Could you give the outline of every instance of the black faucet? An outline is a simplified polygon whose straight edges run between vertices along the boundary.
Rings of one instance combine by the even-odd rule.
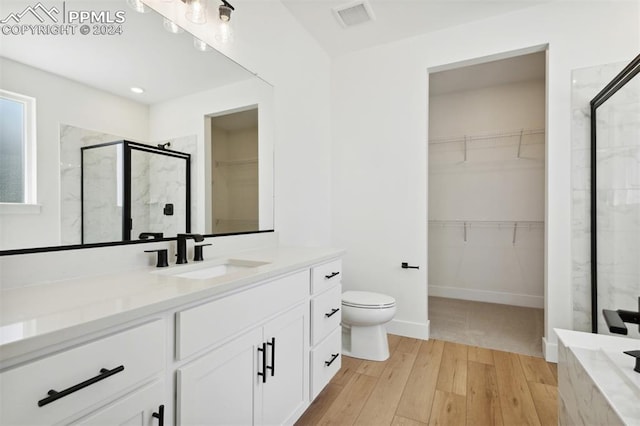
[[[143,232],[141,233],[140,233],[138,238],[142,240],[149,239],[159,239],[163,238],[163,233],[161,232]]]
[[[197,242],[201,242],[205,239],[202,235],[198,234],[177,234],[177,254],[176,252],[177,260],[176,264],[184,264],[188,263],[187,258],[187,248],[186,239],[192,239]]]
[[[618,334],[627,335],[628,331],[624,323],[638,324],[640,330],[640,297],[638,297],[638,312],[623,310],[620,309],[615,311],[611,310],[603,309],[603,313],[605,320],[610,332]]]

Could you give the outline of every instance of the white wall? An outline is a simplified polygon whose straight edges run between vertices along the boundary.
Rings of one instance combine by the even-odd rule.
[[[428,295],[540,308],[544,307],[544,289],[545,141],[545,80],[533,80],[472,90],[458,91],[429,97],[429,146],[428,203],[429,207],[428,270]],[[469,138],[465,152],[465,135]]]
[[[333,134],[332,229],[334,245],[346,247],[344,288],[365,288],[389,293],[398,299],[398,320],[427,324],[427,285],[426,281],[427,237],[427,111],[428,69],[486,57],[548,44],[547,113],[547,178],[545,314],[546,357],[552,360],[556,341],[553,327],[572,328],[571,286],[570,189],[570,106],[571,70],[589,65],[629,60],[635,56],[640,47],[638,2],[553,2],[505,15],[346,55],[335,60],[332,70],[332,126]],[[404,260],[421,265],[421,270],[400,270],[399,263]]]
[[[5,249],[58,245],[61,243],[60,200],[60,125],[65,124],[142,141],[148,140],[148,107],[32,67],[5,59],[0,59],[0,88],[36,98],[37,132],[37,180],[38,202],[41,206],[40,213],[28,214],[0,213],[0,250]]]

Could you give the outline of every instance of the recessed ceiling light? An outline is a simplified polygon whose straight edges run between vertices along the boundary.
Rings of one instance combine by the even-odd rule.
[[[131,92],[138,94],[141,94],[145,92],[145,90],[139,87],[132,87],[130,88]]]

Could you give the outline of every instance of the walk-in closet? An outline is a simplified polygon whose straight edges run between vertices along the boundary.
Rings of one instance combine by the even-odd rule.
[[[429,74],[428,281],[430,334],[433,338],[533,355],[542,356],[542,338],[544,330],[545,154],[546,53],[543,51],[436,72]]]

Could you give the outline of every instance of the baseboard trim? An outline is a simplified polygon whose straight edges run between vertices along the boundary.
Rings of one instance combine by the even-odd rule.
[[[552,343],[548,341],[544,336],[542,339],[542,347],[544,356],[546,361],[556,363],[558,362],[558,347],[557,343]]]
[[[429,321],[422,323],[413,322],[394,319],[390,322],[386,324],[386,329],[388,333],[402,336],[424,340],[429,340]]]
[[[428,290],[429,296],[441,297],[483,302],[503,304],[526,307],[544,309],[544,297],[500,292],[462,288],[448,287],[429,285]]]

